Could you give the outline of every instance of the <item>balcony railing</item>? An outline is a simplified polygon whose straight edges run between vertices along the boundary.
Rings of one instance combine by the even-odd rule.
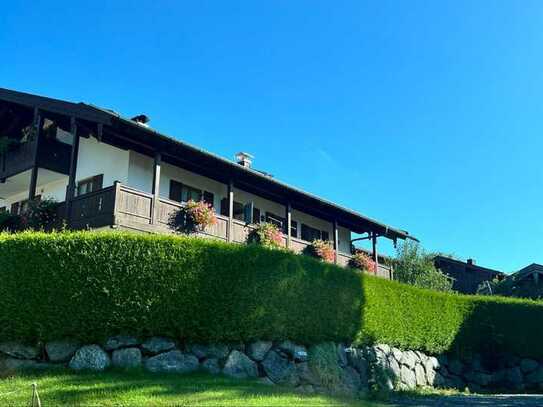
[[[118,183],[113,186],[80,196],[73,199],[70,206],[68,222],[71,228],[77,229],[98,228],[112,226],[122,229],[153,233],[173,233],[169,225],[171,217],[184,205],[161,197],[156,203],[156,216],[153,218],[153,195]],[[217,215],[217,224],[208,228],[198,234],[203,237],[209,237],[225,241],[228,241],[228,217]],[[239,243],[244,243],[254,226],[246,224],[242,221],[234,219],[232,226],[232,242]],[[297,253],[301,253],[311,243],[291,236],[290,249]],[[390,279],[392,278],[392,268],[380,263],[376,275]],[[346,266],[351,258],[350,254],[339,252],[337,258],[339,265]],[[286,248],[287,242],[287,237],[283,235],[283,242]]]

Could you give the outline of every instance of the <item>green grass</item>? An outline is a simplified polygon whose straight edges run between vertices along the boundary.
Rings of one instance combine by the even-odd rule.
[[[141,371],[121,372],[111,371],[104,373],[75,373],[64,371],[49,371],[37,373],[31,373],[0,379],[0,406],[27,406],[32,395],[31,384],[35,382],[38,386],[38,390],[43,407],[58,406],[239,406],[315,406],[382,407],[382,404],[358,400],[319,395],[302,395],[290,389],[262,384],[255,381],[229,379],[225,377],[200,374],[190,375],[181,375],[171,374],[167,375],[151,374]]]

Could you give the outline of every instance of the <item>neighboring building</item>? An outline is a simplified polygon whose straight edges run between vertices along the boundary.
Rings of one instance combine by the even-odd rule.
[[[171,215],[189,199],[205,201],[213,205],[218,214],[219,224],[203,233],[225,241],[244,242],[253,224],[265,221],[275,223],[284,231],[284,245],[299,252],[313,240],[319,238],[332,241],[336,249],[338,263],[346,264],[351,254],[351,233],[365,234],[372,243],[374,259],[379,259],[376,246],[379,236],[393,240],[412,238],[408,232],[394,228],[278,181],[268,174],[251,168],[251,155],[239,154],[235,163],[156,132],[147,125],[148,117],[141,115],[129,120],[112,111],[81,103],[73,103],[0,88],[0,141],[11,141],[7,151],[0,155],[0,208],[15,213],[23,212],[31,199],[52,198],[62,203],[62,213],[71,228],[114,228],[148,232],[169,232],[168,225]],[[379,274],[390,277],[390,270],[381,264]]]
[[[501,279],[505,277],[505,274],[499,271],[483,267],[476,265],[473,259],[469,259],[465,262],[441,255],[439,255],[434,258],[434,263],[437,269],[449,277],[453,282],[453,290],[467,294],[475,294],[480,284],[485,281],[491,281],[496,278]]]

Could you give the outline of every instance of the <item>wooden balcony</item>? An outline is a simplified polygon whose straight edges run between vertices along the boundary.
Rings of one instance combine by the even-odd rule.
[[[63,143],[57,140],[52,140],[41,138],[38,145],[38,137],[12,148],[8,153],[0,154],[0,179],[9,177],[17,174],[36,166],[67,175],[69,173],[71,146]]]
[[[104,189],[74,198],[70,206],[68,222],[72,229],[82,229],[110,227],[126,230],[151,233],[172,233],[169,223],[173,214],[181,208],[183,204],[162,198],[158,199],[156,203],[156,216],[153,217],[153,195],[116,183],[115,185]],[[217,224],[197,234],[202,237],[207,237],[227,241],[229,221],[228,217],[217,215]],[[242,221],[234,219],[232,226],[232,243],[244,243],[254,226],[246,224]],[[295,253],[300,253],[311,243],[300,239],[291,237],[290,247]],[[379,264],[377,275],[384,278],[391,279],[393,273],[392,268],[383,264]],[[346,267],[351,257],[350,254],[339,252],[337,258],[338,264]],[[283,245],[287,246],[287,237],[283,235]]]

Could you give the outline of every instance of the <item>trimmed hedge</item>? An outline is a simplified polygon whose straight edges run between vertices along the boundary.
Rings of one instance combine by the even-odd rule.
[[[44,234],[27,232],[19,234],[0,234],[0,341],[14,340],[32,343],[69,337],[88,342],[101,341],[112,334],[129,333],[143,336],[166,335],[190,342],[233,342],[260,339],[279,340],[288,339],[307,344],[327,341],[368,343],[379,342],[436,354],[446,351],[467,352],[510,352],[520,356],[543,358],[543,350],[538,341],[543,335],[543,305],[533,301],[445,294],[417,288],[344,269],[306,257],[252,245],[244,246],[194,238],[94,232]]]

